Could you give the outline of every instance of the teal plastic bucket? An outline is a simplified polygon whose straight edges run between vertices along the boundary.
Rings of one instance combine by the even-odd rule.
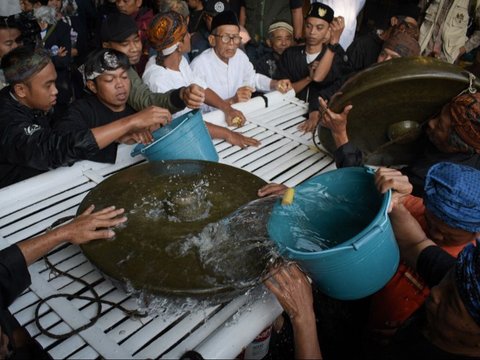
[[[299,263],[324,293],[331,297],[343,300],[350,300],[362,298],[374,293],[383,287],[396,272],[399,261],[399,251],[387,213],[392,193],[380,194],[375,187],[373,171],[367,168],[354,167],[335,170],[317,176],[295,187],[294,199],[292,205],[281,205],[280,200],[275,204],[268,224],[269,235],[278,247],[282,255]]]
[[[138,144],[131,153],[131,157],[141,154],[151,161],[188,159],[195,160],[204,160],[218,162],[219,158],[207,128],[204,122],[200,111],[194,110],[176,118],[169,124],[160,128],[153,132],[154,141],[148,145]]]

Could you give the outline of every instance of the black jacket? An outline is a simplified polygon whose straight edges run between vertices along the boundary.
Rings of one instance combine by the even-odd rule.
[[[347,61],[344,50],[340,47],[336,52],[332,65],[329,72],[324,80],[320,82],[312,82],[305,88],[297,94],[297,97],[309,103],[309,112],[318,110],[319,106],[318,97],[320,96],[328,101],[334,93],[338,91],[346,79],[353,71]],[[278,78],[288,78],[293,83],[305,78],[309,75],[309,64],[307,64],[305,46],[294,46],[287,49],[283,52],[279,65]],[[322,50],[315,60],[316,61],[321,60],[327,50],[325,45]]]
[[[86,159],[97,153],[99,149],[92,132],[88,129],[72,132],[64,132],[52,130],[50,126],[50,115],[38,110],[33,110],[18,102],[10,92],[10,87],[6,87],[0,93],[0,188],[46,171],[52,168],[70,164],[77,160]]]

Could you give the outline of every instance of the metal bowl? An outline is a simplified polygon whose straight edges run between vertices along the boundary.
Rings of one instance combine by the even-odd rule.
[[[363,153],[365,163],[375,165],[394,165],[407,164],[416,157],[422,146],[420,139],[406,144],[394,143],[384,146],[389,140],[387,136],[389,126],[402,121],[406,119],[422,123],[440,110],[444,104],[469,86],[470,81],[468,72],[458,66],[446,63],[437,59],[424,57],[409,57],[390,60],[377,64],[353,76],[343,85],[338,94],[330,99],[329,106],[334,112],[341,113],[346,105],[354,105],[348,116],[347,130],[351,142],[357,146]],[[319,132],[322,145],[329,151],[333,153],[336,148],[330,130],[322,128]],[[477,79],[473,85],[480,89],[480,84]]]
[[[79,214],[92,203],[101,208],[111,205],[125,208],[128,222],[116,229],[116,239],[95,241],[81,246],[85,256],[107,276],[119,282],[150,294],[174,297],[191,297],[212,302],[223,302],[231,299],[258,281],[270,259],[270,255],[261,249],[247,247],[250,240],[232,234],[228,243],[206,250],[207,261],[217,257],[226,260],[219,266],[215,263],[205,262],[196,250],[196,243],[184,250],[184,245],[190,244],[190,238],[202,232],[208,224],[216,223],[242,206],[257,198],[257,190],[266,183],[256,176],[243,170],[219,163],[195,160],[178,160],[147,163],[124,170],[110,177],[98,185],[85,198],[78,210]]]
[[[408,120],[404,120],[406,121],[401,121],[393,124],[388,127],[387,135],[390,141],[394,141],[398,144],[407,144],[417,140],[421,133],[421,128],[419,122]]]

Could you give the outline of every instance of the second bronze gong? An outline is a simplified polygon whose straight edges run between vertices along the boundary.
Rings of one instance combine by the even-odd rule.
[[[446,63],[432,58],[421,57],[395,59],[374,65],[350,78],[340,89],[341,95],[332,97],[329,106],[332,110],[339,113],[349,104],[354,105],[348,116],[347,131],[351,142],[357,146],[363,153],[365,163],[375,165],[397,165],[409,163],[418,151],[420,144],[413,136],[411,141],[400,141],[388,146],[384,146],[392,140],[389,135],[400,125],[415,122],[420,125],[441,110],[442,106],[458,94],[469,87],[470,83],[469,73],[458,66]],[[327,150],[333,153],[335,146],[329,130],[319,126],[320,141]],[[472,84],[478,87],[478,81]]]

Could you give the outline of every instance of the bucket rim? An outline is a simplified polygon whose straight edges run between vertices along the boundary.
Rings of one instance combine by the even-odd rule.
[[[179,118],[172,119],[172,122],[179,120],[179,124],[177,125],[171,130],[164,135],[157,139],[156,139],[151,143],[147,145],[141,144],[137,144],[131,152],[130,154],[132,157],[136,156],[140,154],[144,154],[151,146],[156,145],[159,140],[165,139],[168,135],[172,133],[186,121],[191,119],[199,114],[201,112],[197,109],[194,109],[178,117]],[[155,130],[157,131],[162,128]],[[199,117],[203,120],[201,116]]]
[[[146,146],[145,146],[140,150],[143,154],[144,153],[150,148],[155,145],[160,141],[163,140],[177,131],[178,128],[182,125],[188,120],[191,120],[199,114],[199,110],[193,110],[183,115],[184,119],[180,121],[178,125],[174,127],[171,131],[168,132],[164,135]],[[200,115],[200,120],[204,121],[203,120],[202,117]]]
[[[391,190],[389,190],[384,194],[382,194],[382,201],[379,209],[377,213],[369,223],[369,224],[362,229],[359,233],[346,241],[331,248],[319,251],[309,252],[300,251],[287,246],[282,246],[283,250],[285,250],[289,253],[301,256],[304,258],[308,258],[317,256],[320,254],[328,254],[335,253],[347,250],[356,250],[355,244],[376,227],[383,227],[388,220],[388,210],[391,200]],[[368,174],[373,176],[375,172],[373,168],[366,166],[360,167],[350,167],[330,170],[330,171],[323,173],[309,179],[305,182],[297,186],[297,188],[301,188],[305,183],[312,179],[326,175],[330,173],[339,171],[343,172],[362,173]],[[274,242],[280,247],[280,244],[275,241]]]

